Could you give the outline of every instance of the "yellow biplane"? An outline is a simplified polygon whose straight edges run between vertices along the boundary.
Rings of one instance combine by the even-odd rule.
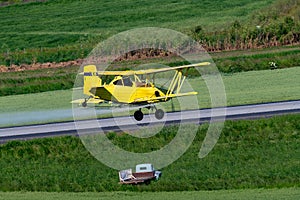
[[[78,103],[85,107],[86,107],[88,103],[99,104],[106,102],[113,103],[135,105],[140,107],[134,114],[134,118],[138,121],[142,121],[144,115],[141,110],[141,108],[155,109],[155,117],[161,120],[164,116],[164,110],[156,108],[155,104],[161,102],[165,102],[175,97],[189,96],[198,94],[195,92],[180,93],[180,91],[186,78],[188,71],[191,68],[210,65],[209,61],[200,63],[181,66],[165,68],[140,70],[136,71],[97,71],[96,65],[90,65],[84,66],[84,73],[83,71],[84,80],[83,93],[89,96],[88,98],[79,100],[72,101],[72,103]],[[163,91],[154,85],[149,78],[142,79],[141,76],[147,76],[169,71],[174,70],[175,72],[174,76],[168,88]],[[114,79],[109,83],[103,83],[102,76],[114,76]]]

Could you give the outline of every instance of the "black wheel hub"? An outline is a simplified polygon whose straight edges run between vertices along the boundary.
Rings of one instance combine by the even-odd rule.
[[[143,114],[141,110],[139,110],[134,113],[134,117],[137,121],[141,121],[143,118]]]

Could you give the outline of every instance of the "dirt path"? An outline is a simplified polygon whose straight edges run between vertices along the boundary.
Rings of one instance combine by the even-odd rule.
[[[13,72],[20,71],[33,70],[49,68],[55,68],[66,67],[79,66],[82,64],[83,60],[84,59],[77,59],[79,60],[63,62],[55,63],[56,62],[52,63],[51,62],[43,63],[27,64],[21,64],[20,66],[16,65],[13,65],[9,67],[1,65],[0,66],[0,73],[7,72]]]
[[[48,68],[70,67],[75,66],[77,67],[83,64],[84,59],[78,59],[74,61],[70,61],[55,63],[48,62],[46,63],[24,64],[17,66],[19,65],[13,65],[8,67],[6,66],[0,65],[0,73],[5,72],[14,72],[19,71],[34,70]],[[231,51],[225,51],[214,53],[210,53],[213,59],[217,59],[229,57],[242,56],[249,56],[253,55],[271,53],[286,52],[291,51],[300,50],[300,46],[296,46],[294,47],[281,47],[269,49],[256,49],[240,51],[241,50]],[[127,57],[119,58],[121,59],[117,61],[121,61],[128,60],[126,61],[142,60],[151,58],[174,57],[174,55],[170,54],[161,54],[149,55],[144,52],[144,53],[134,55]]]

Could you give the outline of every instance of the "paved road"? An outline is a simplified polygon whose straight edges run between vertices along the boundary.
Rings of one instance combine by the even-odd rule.
[[[124,117],[112,118],[97,120],[88,120],[73,122],[56,123],[37,125],[24,126],[4,128],[0,128],[0,142],[4,142],[9,140],[22,139],[28,139],[40,137],[47,137],[63,135],[76,135],[78,129],[82,133],[86,132],[87,133],[98,131],[100,130],[105,132],[110,131],[127,130],[138,129],[144,126],[154,125],[163,123],[166,124],[173,124],[182,122],[185,123],[189,122],[194,123],[203,123],[211,120],[216,121],[222,121],[226,119],[249,119],[265,117],[269,117],[275,115],[280,115],[290,113],[300,113],[300,101],[289,101],[285,102],[270,103],[260,104],[229,107],[224,108],[204,109],[192,111],[187,111],[170,113],[166,113],[165,117],[160,121],[155,119],[154,115],[145,115],[144,119],[140,122],[135,121],[132,117]]]

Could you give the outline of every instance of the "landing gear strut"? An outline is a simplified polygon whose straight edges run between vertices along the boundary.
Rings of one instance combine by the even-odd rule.
[[[81,103],[82,107],[87,107],[87,101],[88,103],[89,99],[94,98],[93,96],[89,96],[89,97],[84,99],[84,102]]]
[[[86,107],[87,106],[87,102],[88,100],[86,98],[84,102],[82,102],[82,107]]]

